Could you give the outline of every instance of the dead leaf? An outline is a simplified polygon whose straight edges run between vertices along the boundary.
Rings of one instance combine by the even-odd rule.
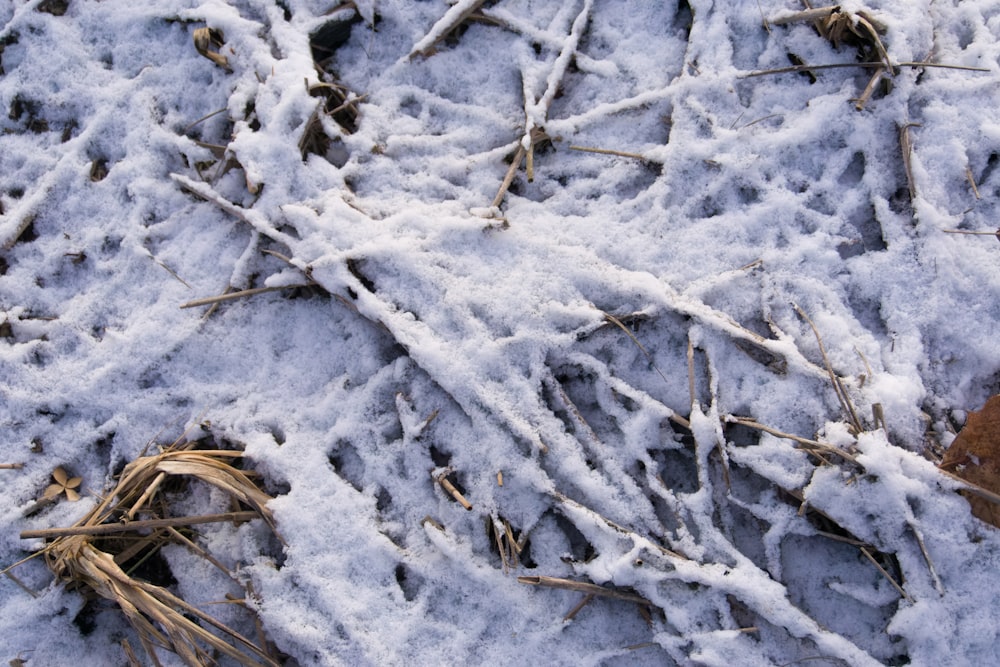
[[[70,477],[61,466],[52,471],[52,476],[54,483],[49,485],[43,493],[43,499],[48,500],[54,499],[61,495],[65,494],[66,498],[72,502],[78,501],[81,497],[77,490],[80,486],[82,482],[82,477]]]
[[[939,467],[960,477],[970,483],[996,494],[1000,494],[1000,394],[989,398],[981,411],[970,412],[965,426],[945,453]],[[1000,506],[985,499],[963,491],[971,506],[973,514],[978,518],[1000,528]]]
[[[194,45],[199,54],[211,60],[217,65],[231,72],[232,70],[226,57],[219,52],[210,50],[213,46],[217,49],[221,49],[225,42],[222,31],[210,28],[205,27],[196,29],[193,33],[193,39]]]

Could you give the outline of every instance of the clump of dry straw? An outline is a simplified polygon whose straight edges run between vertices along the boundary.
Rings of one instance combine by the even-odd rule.
[[[179,541],[225,570],[223,566],[182,534],[178,529],[212,521],[245,521],[259,516],[274,530],[275,522],[266,504],[271,498],[257,487],[246,474],[231,463],[243,453],[229,450],[195,450],[195,442],[173,445],[156,455],[142,456],[125,467],[113,491],[88,514],[71,527],[21,532],[21,538],[53,538],[42,551],[50,568],[59,580],[86,588],[118,605],[134,628],[153,664],[159,664],[155,650],[159,647],[176,653],[188,666],[211,664],[223,655],[243,665],[278,665],[268,651],[164,588],[132,577],[122,569],[122,564],[144,550],[153,552],[171,540]],[[185,478],[205,482],[221,490],[251,510],[192,517],[170,517],[162,488],[167,478]],[[101,547],[130,545],[116,554]]]

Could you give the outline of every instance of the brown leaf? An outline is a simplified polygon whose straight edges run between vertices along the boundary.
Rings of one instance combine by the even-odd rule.
[[[1000,495],[1000,394],[989,398],[981,411],[969,413],[966,425],[946,452],[939,466],[943,470],[951,472],[972,484]],[[1000,528],[1000,506],[985,499],[963,491],[971,506],[973,514],[980,519]]]

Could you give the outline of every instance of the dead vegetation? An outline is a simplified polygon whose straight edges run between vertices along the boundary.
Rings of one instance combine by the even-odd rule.
[[[665,285],[657,291],[637,288],[644,310],[624,309],[617,314],[595,308],[594,321],[576,333],[582,345],[591,337],[625,336],[669,389],[671,381],[656,362],[653,345],[643,344],[638,325],[670,315],[686,322],[689,400],[685,411],[671,410],[625,379],[613,377],[607,364],[583,355],[550,361],[538,395],[523,400],[572,426],[568,430],[589,466],[606,446],[593,416],[615,421],[592,405],[580,407],[559,372],[593,362],[580,373],[623,404],[655,406],[668,414],[672,436],[685,445],[693,485],[715,502],[704,525],[661,473],[637,466],[638,492],[670,510],[674,524],[657,535],[611,519],[563,490],[550,490],[548,499],[561,516],[620,538],[643,557],[634,559],[635,570],[656,572],[640,582],[673,577],[707,589],[697,573],[729,562],[739,550],[714,518],[740,502],[732,493],[734,471],[747,475],[746,466],[730,461],[736,428],[784,441],[807,456],[816,470],[839,470],[849,486],[870,473],[858,460],[857,438],[889,428],[880,405],[870,405],[871,420],[854,403],[863,380],[839,373],[830,360],[820,329],[800,306],[792,306],[815,338],[819,355],[804,353],[802,341],[768,320],[772,335],[764,335],[696,297]],[[122,565],[175,542],[211,559],[191,538],[191,526],[209,522],[262,519],[278,534],[265,493],[235,464],[243,455],[229,450],[200,450],[176,444],[157,454],[140,458],[125,467],[116,485],[92,512],[71,527],[23,532],[24,539],[49,539],[42,553],[56,577],[118,604],[154,663],[157,648],[172,650],[188,665],[204,664],[223,655],[246,665],[279,664],[266,645],[247,639],[164,588],[129,575]],[[279,291],[314,290],[334,297],[408,348],[407,316],[373,297],[375,288],[353,259],[345,259],[336,278],[314,278],[311,264],[295,254],[295,237],[251,206],[237,205],[214,187],[230,169],[241,168],[223,136],[215,142],[195,140],[213,159],[192,166],[201,179],[172,173],[177,186],[244,223],[253,234],[251,254],[274,257],[301,274],[301,282],[277,286],[226,285],[221,294],[184,302],[180,308],[212,307],[231,301]],[[749,416],[721,413],[714,351],[696,341],[695,328],[711,332],[776,372],[822,382],[835,399],[853,442],[849,445],[828,443],[819,433],[791,434]],[[296,142],[303,161],[314,155],[329,159],[338,138],[356,132],[361,121],[358,106],[365,98],[341,84],[332,69],[333,56],[358,19],[355,7],[343,6],[340,15],[310,37],[319,82],[305,85],[317,101]],[[882,40],[886,28],[869,13],[832,6],[777,16],[769,24],[809,23],[837,49],[844,45],[857,49],[859,63],[809,64],[751,73],[746,76],[863,66],[873,72],[854,104],[864,110],[879,89],[886,94],[900,66],[925,67],[933,63],[895,63]],[[527,183],[534,180],[536,155],[553,143],[543,126],[589,20],[593,4],[585,1],[540,91],[523,84],[523,124],[511,145],[507,170],[490,207],[490,215],[500,217],[500,208],[523,164]],[[821,536],[853,547],[904,600],[914,601],[896,556],[875,541],[858,535],[808,499],[807,489],[763,480]],[[481,514],[497,565],[504,573],[527,571],[530,530],[522,530],[459,485],[455,469],[447,466],[432,469],[428,483],[466,513]],[[593,553],[571,562],[582,573],[573,578],[534,574],[516,576],[519,583],[545,589],[569,590],[583,597],[561,618],[570,622],[597,597],[633,604],[648,624],[665,612],[635,588],[589,582],[585,565],[600,553],[588,542]],[[198,517],[171,517],[165,487],[174,477],[201,481],[224,491],[237,505],[228,512]],[[551,435],[501,405],[495,417],[514,438],[529,442],[540,466],[555,479],[560,477]],[[492,19],[479,2],[453,7],[410,52],[409,59],[429,58],[467,21]],[[232,72],[222,32],[205,27],[193,31],[197,52],[228,72]],[[917,186],[910,163],[915,148],[910,130],[920,123],[900,124],[899,140],[910,201],[917,201]],[[58,467],[43,498],[77,500],[82,481]],[[696,558],[685,553],[689,535],[717,536],[722,547]],[[768,611],[726,592],[733,617],[767,618]],[[990,517],[996,512],[997,491],[965,475],[967,491],[984,500]],[[908,524],[938,590],[944,590],[917,523]],[[571,149],[646,161],[643,154],[570,145]],[[108,175],[106,162],[93,160],[89,178],[97,183]],[[941,463],[946,472],[969,464],[973,453]],[[729,623],[726,632],[755,633],[758,625]],[[444,534],[447,523],[427,517],[424,523]],[[469,398],[450,397],[458,411],[468,411]],[[246,178],[247,191],[256,196],[264,185]],[[605,472],[624,484],[625,472],[609,468]],[[130,646],[122,645],[131,663],[138,663]],[[490,396],[484,391],[475,397],[490,407]],[[995,235],[991,232],[948,230],[954,233]],[[252,123],[255,111],[249,107],[243,120]],[[354,304],[366,298],[369,303],[363,312]]]
[[[163,587],[130,575],[126,568],[132,569],[170,543],[181,544],[218,567],[236,582],[238,577],[194,542],[192,526],[215,522],[263,520],[276,532],[275,522],[265,503],[270,499],[235,463],[243,459],[240,451],[197,448],[198,441],[177,442],[156,454],[144,456],[128,464],[103,500],[71,527],[22,531],[22,539],[50,539],[40,552],[58,581],[115,603],[135,630],[152,663],[158,664],[157,650],[171,651],[190,667],[213,664],[221,656],[227,656],[244,666],[279,665],[266,645],[258,645]],[[213,515],[180,517],[170,516],[171,495],[165,491],[171,487],[176,494],[178,482],[184,485],[196,482],[210,485],[228,494],[235,506],[251,508]],[[44,497],[51,498],[64,493],[73,501],[80,478],[69,479],[60,467],[53,474],[56,482],[45,491]]]

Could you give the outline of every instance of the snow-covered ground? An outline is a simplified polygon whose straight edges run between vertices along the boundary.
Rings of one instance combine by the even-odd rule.
[[[445,37],[453,18],[476,2],[365,0],[337,10],[335,0],[164,0],[160,2],[17,0],[0,5],[0,462],[25,465],[0,471],[0,567],[16,562],[44,543],[18,538],[23,529],[72,525],[148,445],[196,435],[245,451],[268,493],[285,548],[258,522],[200,528],[198,542],[252,586],[262,627],[288,665],[537,664],[580,665],[993,664],[1000,660],[1000,535],[978,519],[933,462],[971,411],[1000,390],[1000,266],[997,239],[945,230],[995,231],[1000,219],[1000,0],[843,2],[843,12],[885,26],[881,36],[892,64],[931,61],[988,71],[902,66],[861,103],[873,69],[847,68],[746,76],[758,70],[856,61],[856,48],[824,40],[809,22],[764,26],[763,20],[803,9],[794,0],[642,2],[603,0],[498,0]],[[0,580],[0,657],[40,665],[125,664],[121,640],[140,646],[118,609],[59,586],[39,558],[12,571],[36,596]],[[235,606],[210,604],[245,590],[180,545],[163,549],[177,594],[252,635],[253,617]],[[59,465],[83,479],[84,500],[33,507]],[[180,504],[192,515],[226,509],[221,494],[194,485]],[[230,71],[195,50],[194,31],[216,29]],[[811,319],[862,429],[856,436],[826,369]],[[299,285],[191,309],[180,305],[225,291]],[[512,158],[533,141],[533,181],[521,164],[495,206]],[[603,586],[613,597],[560,588],[566,580]],[[464,508],[437,479],[446,474],[472,508]],[[826,444],[818,456],[782,433]]]

